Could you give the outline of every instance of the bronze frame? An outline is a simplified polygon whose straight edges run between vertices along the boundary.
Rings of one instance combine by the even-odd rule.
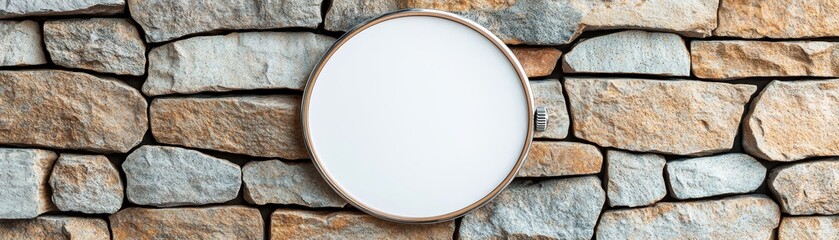
[[[304,91],[301,107],[301,116],[304,140],[309,153],[318,171],[331,188],[349,203],[364,212],[383,219],[400,223],[434,223],[446,221],[459,217],[486,204],[503,190],[513,180],[528,154],[532,139],[534,123],[534,105],[527,77],[520,63],[505,44],[488,30],[474,22],[454,14],[442,11],[425,9],[408,9],[399,11],[388,13],[367,21],[344,34],[325,54],[314,68],[311,73]],[[313,147],[308,126],[308,105],[314,84],[325,64],[338,49],[352,37],[370,27],[387,20],[409,16],[426,16],[442,18],[462,24],[481,34],[494,44],[508,59],[517,72],[527,99],[528,119],[528,130],[523,148],[515,166],[503,181],[492,191],[478,201],[457,211],[438,216],[418,218],[409,218],[397,216],[376,210],[363,204],[350,196],[334,182],[330,175],[325,172]]]

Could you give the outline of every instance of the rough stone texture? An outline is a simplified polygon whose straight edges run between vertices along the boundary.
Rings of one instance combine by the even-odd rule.
[[[199,205],[213,203],[221,203],[234,199],[238,194],[241,183],[241,170],[239,166],[228,161],[210,156],[194,150],[173,147],[144,145],[129,154],[122,166],[125,172],[127,184],[126,193],[129,201],[137,204],[163,207],[189,205]]]
[[[605,147],[613,147],[636,151],[664,153],[682,155],[704,155],[729,150],[733,145],[744,108],[750,97],[756,90],[756,86],[676,80],[609,79],[591,78],[566,78],[565,87],[569,98],[574,135]]]
[[[591,6],[589,12],[583,19],[584,30],[613,29],[641,29],[672,32],[689,37],[704,37],[711,36],[712,32],[717,26],[717,15],[719,0],[683,0],[679,1],[669,0],[640,0],[606,1],[575,0],[578,4]]]
[[[631,30],[606,35],[583,40],[576,44],[571,51],[567,53],[563,59],[563,71],[569,73],[630,73],[673,76],[690,76],[690,55],[684,42],[680,36],[672,33],[662,33]]]
[[[47,182],[54,163],[57,157],[56,153],[51,151],[34,149],[0,148],[0,197],[0,219],[14,219],[33,218],[43,213],[54,209],[55,208],[50,199],[50,190]],[[3,227],[0,227],[0,236],[2,236]]]
[[[111,15],[124,12],[125,0],[77,0],[67,1],[45,0],[0,0],[0,19],[29,16],[49,16],[78,15],[82,14],[89,15]]]
[[[744,149],[753,155],[767,160],[784,161],[791,161],[820,156],[834,156],[839,155],[839,102],[839,79],[834,80],[782,82],[784,81],[772,81],[753,101],[750,111],[745,119],[743,143]]]
[[[171,43],[153,49],[149,54],[149,76],[143,87],[143,92],[150,96],[179,93],[180,94],[213,91],[220,92],[247,89],[271,89],[286,88],[299,90],[304,88],[311,70],[320,58],[334,42],[334,38],[311,33],[295,32],[252,32],[248,33],[235,33],[223,36],[196,37]]]
[[[719,27],[714,31],[714,35],[748,38],[805,38],[839,36],[839,15],[835,14],[839,11],[839,4],[834,0],[721,0],[719,12]]]
[[[606,211],[600,219],[600,223],[597,228],[597,239],[773,239],[773,231],[778,225],[781,215],[777,205],[768,197],[761,195],[747,195],[726,198],[718,200],[712,200],[689,202],[669,202],[659,203],[650,207],[630,209],[612,210]]]
[[[668,173],[672,196],[679,199],[688,199],[738,193],[746,193],[754,191],[762,184],[766,174],[766,168],[759,162],[749,155],[740,153],[732,153],[715,156],[671,161],[667,163],[666,169]]]
[[[780,220],[780,212],[777,205],[768,197],[761,195],[746,195],[714,200],[687,202],[665,202],[644,208],[613,210],[606,211],[601,217],[597,230],[597,239],[764,239],[772,239],[773,231],[778,225]]]
[[[560,50],[550,47],[541,47],[537,48],[525,47],[512,47],[511,50],[521,64],[525,71],[527,77],[541,77],[550,75],[553,71],[562,53]]]
[[[403,8],[430,8],[453,12],[475,21],[490,30],[505,42],[511,44],[556,45],[569,43],[585,29],[613,29],[618,28],[651,29],[670,31],[693,37],[707,37],[716,26],[718,0],[691,0],[681,1],[659,0],[637,1],[589,1],[585,0],[563,1],[522,0],[514,1],[459,1],[455,2],[431,0],[334,0],[325,18],[325,29],[335,31],[347,31],[366,20],[384,13]]]
[[[804,217],[784,217],[781,222],[778,232],[778,240],[822,240],[835,239],[839,234],[839,216],[808,216]]]
[[[600,172],[602,163],[602,155],[596,146],[582,143],[570,142],[558,142],[534,141],[530,147],[530,151],[524,164],[520,169],[518,173],[518,177],[544,177],[593,174]]]
[[[541,182],[515,181],[492,201],[486,205],[464,216],[460,226],[459,239],[525,239],[529,238],[550,239],[590,239],[594,232],[594,228],[605,199],[604,193],[599,178],[592,176],[565,179],[547,180]]]
[[[839,171],[839,158],[781,166],[773,169],[770,174],[768,180],[769,187],[778,200],[783,211],[793,215],[803,215],[820,214],[824,215],[839,214]]]
[[[729,40],[731,41],[691,41],[691,50],[692,68],[695,75],[700,78],[713,79],[732,79],[750,77],[798,76],[819,76],[824,77],[839,76],[839,62],[835,60],[839,54],[839,43],[832,42],[806,41],[774,42]]]
[[[567,137],[570,122],[563,93],[561,82],[555,79],[549,79],[547,80],[542,80],[530,81],[530,88],[531,88],[535,106],[543,106],[547,107],[549,121],[545,131],[534,131],[534,138],[539,138],[562,139]]]
[[[17,66],[45,64],[47,61],[41,43],[41,38],[40,27],[36,21],[0,21],[0,54],[0,66]]]
[[[607,181],[606,190],[610,206],[627,206],[631,207],[646,206],[655,203],[663,198],[667,193],[663,172],[666,162],[663,157],[655,154],[638,154],[612,150],[607,152]]]
[[[379,219],[362,213],[346,211],[334,212],[319,212],[300,210],[278,209],[271,216],[271,222],[270,239],[275,240],[333,239],[387,239],[402,240],[425,239],[451,239],[455,229],[454,221],[431,224],[400,224]]]
[[[298,27],[316,28],[321,22],[321,0],[260,0],[254,1],[236,0],[232,1],[224,0],[173,1],[167,0],[128,0],[129,9],[133,19],[137,21],[145,31],[147,42],[162,42],[197,33],[214,32],[222,30],[273,29],[277,28]]]
[[[329,187],[320,175],[314,165],[310,163],[287,163],[277,160],[251,161],[242,168],[242,176],[244,184],[244,197],[248,202],[263,205],[270,203],[281,204],[292,204],[310,207],[344,207],[347,203]]]
[[[0,220],[0,239],[73,239],[96,240],[110,240],[110,233],[108,229],[108,225],[103,219],[74,217],[52,216],[43,216],[34,219],[18,220]]]
[[[72,68],[86,69],[101,72],[128,75],[143,75],[145,71],[145,47],[136,28],[127,19],[105,18],[96,18],[92,19],[79,19],[52,21],[44,22],[44,40],[51,59],[56,65]]]
[[[408,6],[401,6],[400,0],[333,0],[331,5],[324,18],[324,26],[326,30],[335,31],[348,31],[365,21],[386,13],[403,8]]]
[[[61,154],[53,168],[49,181],[52,192],[52,200],[57,208],[62,211],[74,211],[92,214],[103,213],[111,214],[116,212],[121,208],[123,199],[123,187],[118,170],[104,155]]]
[[[299,112],[301,100],[299,96],[271,95],[267,96],[196,97],[192,98],[157,98],[152,102],[150,118],[153,135],[158,142],[207,149],[264,157],[278,157],[286,159],[303,159],[309,157],[303,140]]]
[[[130,208],[122,210],[109,217],[113,239],[227,239],[231,240],[242,239],[263,239],[263,230],[264,224],[259,211],[254,208],[239,206],[221,206],[219,207],[197,208],[178,208],[160,209]]]
[[[36,70],[32,71],[0,71],[0,144],[37,146],[66,149],[80,149],[105,153],[126,152],[139,143],[147,129],[146,109],[147,104],[140,92],[120,81],[108,78],[95,77],[88,74],[54,70]]]

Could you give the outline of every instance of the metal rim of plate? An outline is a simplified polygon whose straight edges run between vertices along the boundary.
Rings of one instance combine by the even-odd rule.
[[[501,192],[514,178],[529,152],[534,130],[534,105],[528,79],[520,63],[505,43],[488,30],[476,23],[457,15],[443,11],[427,9],[407,9],[388,13],[367,21],[357,26],[340,37],[324,55],[315,66],[310,75],[305,88],[301,106],[301,115],[303,135],[309,155],[320,174],[334,191],[350,204],[364,212],[382,219],[400,223],[436,223],[451,220],[463,215],[486,204]],[[402,217],[379,211],[364,204],[348,195],[321,166],[321,162],[313,147],[307,122],[309,102],[314,85],[322,69],[331,57],[343,44],[356,35],[368,28],[385,21],[398,18],[412,16],[423,16],[440,18],[456,22],[469,28],[479,33],[492,43],[504,54],[516,71],[526,97],[528,117],[528,124],[525,142],[517,162],[502,182],[489,193],[478,201],[456,211],[447,214],[429,217],[413,218]]]

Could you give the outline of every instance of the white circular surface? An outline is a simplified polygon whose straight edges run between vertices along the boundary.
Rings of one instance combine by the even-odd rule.
[[[400,218],[429,218],[453,213],[478,202],[499,187],[513,172],[527,142],[529,122],[528,97],[514,66],[493,43],[478,32],[455,21],[431,16],[407,16],[384,21],[363,30],[340,46],[326,62],[308,90],[307,111],[304,116],[310,150],[315,154],[319,167],[334,186],[355,204],[378,213]]]

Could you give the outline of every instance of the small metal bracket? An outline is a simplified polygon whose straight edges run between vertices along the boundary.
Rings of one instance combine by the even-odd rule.
[[[535,120],[535,130],[539,132],[545,131],[547,127],[548,123],[548,117],[547,108],[543,106],[538,106],[536,107]]]

